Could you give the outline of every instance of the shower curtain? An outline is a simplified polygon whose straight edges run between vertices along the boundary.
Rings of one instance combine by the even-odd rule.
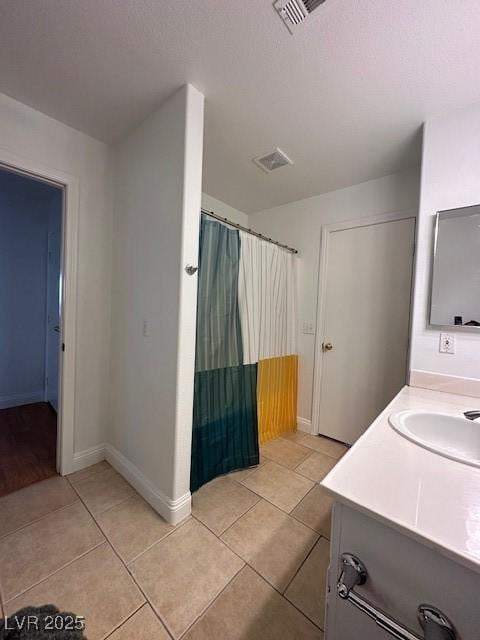
[[[296,333],[295,258],[293,254],[275,245],[244,232],[240,232],[241,251],[239,281],[239,307],[244,356],[244,364],[258,363],[257,404],[260,443],[264,443],[284,432],[296,430],[297,381],[298,357],[296,353]]]
[[[202,216],[200,236],[197,314],[197,331],[192,444],[191,491],[195,490],[218,475],[259,464],[259,444],[286,431],[296,431],[297,359],[295,344],[295,293],[294,256],[278,247]]]

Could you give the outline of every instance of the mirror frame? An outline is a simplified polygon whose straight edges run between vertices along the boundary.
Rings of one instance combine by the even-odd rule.
[[[432,257],[430,269],[430,284],[428,302],[428,329],[438,330],[442,329],[452,331],[478,332],[480,330],[480,326],[473,326],[457,325],[453,324],[449,325],[441,324],[432,322],[432,307],[433,293],[434,271],[435,261],[437,250],[437,245],[439,228],[440,216],[444,214],[443,218],[452,218],[456,216],[460,210],[466,210],[480,207],[480,203],[478,204],[470,205],[442,210],[438,210],[435,215]]]

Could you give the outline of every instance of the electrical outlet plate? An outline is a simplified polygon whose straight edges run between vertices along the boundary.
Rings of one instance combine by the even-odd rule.
[[[453,334],[445,333],[440,333],[439,353],[454,354],[455,352],[455,337]]]

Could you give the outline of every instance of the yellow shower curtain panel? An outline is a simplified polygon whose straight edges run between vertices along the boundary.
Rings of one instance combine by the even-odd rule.
[[[286,432],[295,432],[297,428],[297,385],[298,355],[290,355],[278,357],[258,361],[257,384],[257,403],[259,438],[261,444]]]

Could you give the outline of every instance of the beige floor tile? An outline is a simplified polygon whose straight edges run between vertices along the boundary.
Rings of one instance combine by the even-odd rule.
[[[323,633],[261,578],[250,567],[245,567],[201,618],[185,636],[185,640],[322,640]]]
[[[261,446],[262,453],[265,457],[291,469],[293,469],[305,459],[311,452],[311,450],[285,438],[277,438]]]
[[[0,537],[16,530],[40,518],[53,511],[78,501],[78,497],[66,479],[59,476],[54,477],[32,485],[6,496],[0,498]]]
[[[55,511],[42,519],[3,538],[0,542],[0,579],[4,600],[9,600],[31,587],[101,543],[105,540],[90,514],[81,503],[77,502],[60,510]]]
[[[108,637],[108,640],[171,640],[169,635],[149,605],[145,605],[119,628],[113,634]]]
[[[231,478],[238,482],[240,482],[251,473],[257,469],[260,465],[257,466],[248,468],[237,471],[231,472],[225,477],[227,477]]]
[[[202,522],[217,535],[221,534],[261,498],[227,476],[222,476],[213,480],[202,487],[192,496],[192,514]]]
[[[295,471],[316,482],[320,482],[336,464],[337,460],[325,454],[313,451],[303,462],[296,467]]]
[[[125,500],[132,495],[136,494],[135,490],[128,484],[124,478],[113,469],[110,469],[94,475],[75,484],[75,489],[83,500],[90,511],[95,515],[97,515],[115,506]]]
[[[303,431],[298,430],[294,432],[287,432],[280,435],[280,437],[286,439],[290,441],[297,442],[306,435]]]
[[[79,471],[73,473],[67,476],[68,480],[73,484],[75,484],[92,476],[103,471],[111,469],[111,467],[108,462],[104,460],[98,463],[85,468]]]
[[[293,516],[325,537],[330,539],[331,519],[331,512],[333,500],[322,487],[316,485],[292,512]]]
[[[202,524],[192,519],[149,550],[130,565],[130,570],[169,630],[176,637],[180,636],[203,611],[241,568],[244,563],[234,554]]]
[[[11,615],[21,608],[29,605],[38,606],[47,603],[53,603],[59,608],[85,617],[86,623],[85,635],[90,640],[99,640],[104,638],[137,610],[146,601],[124,567],[107,544],[103,544],[53,575],[6,605],[7,615]]]
[[[255,466],[240,470],[231,472],[225,476],[238,481],[236,482],[241,482],[246,476],[250,474],[257,469],[264,465],[267,459],[263,457],[260,452],[259,464]]]
[[[320,436],[313,436],[307,434],[297,442],[302,446],[307,447],[330,456],[338,460],[348,449],[347,446],[332,439]]]
[[[275,588],[283,592],[314,545],[318,537],[312,530],[306,527],[284,512],[267,502],[262,500],[232,526],[222,537],[225,542],[267,580]]]
[[[285,511],[290,512],[300,501],[313,486],[313,482],[274,462],[270,461],[245,478],[241,483],[245,486]]]
[[[296,576],[286,591],[285,596],[298,608],[316,624],[324,629],[324,624],[326,589],[327,572],[329,564],[329,555],[330,551],[328,542],[325,538],[321,538],[316,545]]]
[[[126,563],[130,562],[136,557],[173,530],[173,527],[163,520],[141,497],[134,495],[116,506],[97,516],[98,523],[109,540]]]

